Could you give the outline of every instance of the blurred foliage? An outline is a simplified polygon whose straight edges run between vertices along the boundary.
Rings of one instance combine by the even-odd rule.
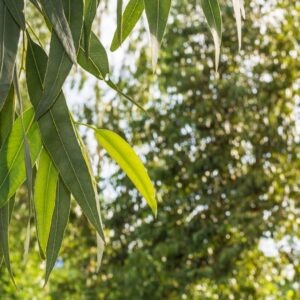
[[[129,48],[137,59],[137,69],[125,60],[119,82],[127,92],[147,107],[151,118],[116,97],[111,102],[101,101],[112,96],[96,89],[94,100],[87,102],[79,117],[125,135],[144,160],[158,190],[159,206],[158,218],[154,220],[126,176],[110,163],[99,172],[99,188],[103,193],[102,209],[108,242],[100,274],[96,274],[95,250],[95,238],[77,207],[74,206],[59,262],[47,287],[42,289],[44,267],[33,252],[27,263],[23,263],[19,253],[22,243],[14,238],[14,232],[20,231],[26,221],[21,197],[16,209],[19,213],[11,229],[12,261],[20,289],[15,291],[4,269],[0,268],[0,299],[108,299],[112,300],[211,299],[300,299],[300,293],[300,239],[299,132],[299,89],[300,85],[299,34],[300,8],[298,1],[252,1],[246,3],[247,18],[243,26],[243,44],[241,53],[237,53],[236,30],[231,6],[225,7],[224,29],[219,78],[213,70],[214,48],[203,19],[199,20],[199,5],[196,1],[176,0],[173,7],[171,22],[161,52],[157,75],[153,75],[145,45],[134,44]],[[265,247],[261,247],[262,241],[269,241]],[[110,161],[101,157],[100,163]]]

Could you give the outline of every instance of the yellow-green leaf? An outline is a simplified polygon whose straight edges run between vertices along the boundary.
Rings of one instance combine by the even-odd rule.
[[[51,222],[54,210],[55,204],[56,194],[56,190],[58,179],[58,173],[51,159],[45,149],[42,150],[39,161],[35,184],[34,205],[35,205],[36,221],[37,230],[39,242],[43,254],[45,254],[51,226]]]
[[[135,152],[129,144],[122,138],[117,134],[109,130],[103,129],[97,129],[92,127],[95,131],[96,137],[100,144],[117,163],[128,176],[137,189],[142,195],[145,199],[155,215],[157,214],[157,203],[155,197],[155,190],[147,172],[143,164]]]

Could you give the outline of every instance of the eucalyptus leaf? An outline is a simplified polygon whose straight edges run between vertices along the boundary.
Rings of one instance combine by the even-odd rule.
[[[9,92],[13,77],[13,73],[14,69],[19,40],[20,32],[20,28],[10,13],[4,1],[5,0],[1,0],[0,3],[0,112],[4,104],[6,98]]]
[[[127,5],[124,12],[122,17],[121,32],[121,39],[118,35],[118,31],[115,32],[114,35],[111,46],[110,50],[113,51],[117,50],[129,35],[132,31],[141,17],[144,10],[144,0],[130,0]]]
[[[157,63],[159,50],[164,34],[171,6],[171,0],[144,0],[145,9],[149,27],[151,39],[152,51],[152,67],[154,71]]]
[[[155,190],[147,172],[143,164],[130,145],[122,138],[119,135],[112,131],[104,129],[98,129],[93,126],[87,126],[95,131],[95,135],[99,143],[118,164],[121,168],[128,176],[137,189],[142,195],[145,199],[152,210],[155,216],[157,215],[157,203],[155,197]]]
[[[4,0],[5,3],[11,14],[15,20],[22,30],[25,30],[25,24],[24,7],[24,0]]]
[[[122,38],[122,32],[123,14],[123,0],[117,0],[117,28],[116,33],[117,31],[117,37],[120,44],[121,44]]]
[[[212,34],[215,46],[215,69],[218,70],[219,61],[220,57],[220,51],[222,36],[222,22],[221,13],[218,0],[201,0],[201,5],[209,27]]]
[[[58,179],[58,173],[53,163],[46,150],[43,149],[40,156],[38,164],[38,168],[35,183],[35,187],[34,204],[35,208],[36,222],[39,244],[43,254],[45,254],[49,236],[51,224],[52,216],[54,211],[56,195],[56,190]]]
[[[0,207],[6,204],[9,199],[14,195],[17,190],[26,179],[26,174],[24,158],[24,139],[23,139],[21,118],[19,117],[13,125],[11,133],[5,141],[0,150]],[[24,112],[23,117],[24,127],[27,135],[31,156],[32,164],[33,166],[41,150],[42,146],[39,131],[37,124],[34,120],[34,112],[32,108]]]
[[[76,64],[76,50],[71,31],[66,17],[64,11],[63,0],[40,0],[42,7],[51,23],[51,24],[59,39],[69,57],[74,64]],[[79,2],[76,0],[76,1],[72,0],[72,2]]]
[[[91,176],[74,131],[73,126],[63,93],[61,92],[58,99],[49,111],[38,120],[39,127],[44,145],[61,176],[62,180],[82,209],[87,218],[96,229],[99,234],[104,237],[99,215],[97,211],[96,200]],[[41,47],[36,44],[28,36],[28,48],[26,60],[26,71],[27,83],[30,100],[35,108],[36,108],[41,98],[42,92],[42,84],[45,73],[45,67],[47,63],[47,56]]]
[[[47,246],[46,257],[46,268],[45,285],[48,281],[49,277],[57,259],[62,242],[64,234],[68,221],[70,213],[70,194],[68,190],[65,186],[61,179],[59,179],[56,194],[56,199],[54,212],[52,218],[50,233],[48,242]]]
[[[241,24],[242,16],[242,11],[241,13],[242,8],[241,4],[241,0],[232,0],[232,1],[234,12],[235,17],[236,21],[238,37],[238,40],[239,50],[241,49],[242,39],[242,22]]]
[[[72,62],[67,55],[62,45],[56,32],[52,32],[50,47],[50,51],[44,83],[44,88],[43,95],[36,111],[36,119],[40,118],[53,104],[56,100],[69,73],[72,67]],[[63,0],[64,10],[72,35],[76,52],[78,50],[83,22],[83,4],[82,0],[78,0],[74,1],[70,0]]]
[[[84,18],[84,33],[85,39],[84,48],[87,55],[88,57],[89,55],[90,44],[92,29],[92,25],[95,18],[98,6],[100,2],[100,0],[87,0],[85,1]]]

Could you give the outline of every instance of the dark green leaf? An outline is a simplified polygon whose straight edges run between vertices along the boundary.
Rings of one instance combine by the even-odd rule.
[[[201,6],[212,34],[215,46],[215,65],[216,71],[218,68],[220,54],[220,50],[222,37],[222,21],[220,9],[218,0],[201,0]]]
[[[146,13],[151,37],[152,51],[152,65],[154,70],[157,63],[159,49],[162,41],[166,26],[168,18],[171,5],[171,0],[162,0],[164,1],[156,0],[144,0],[145,8]]]
[[[69,192],[63,183],[61,179],[59,179],[57,188],[56,199],[55,207],[52,219],[50,233],[48,242],[47,246],[46,257],[47,258],[46,263],[46,271],[45,284],[47,283],[48,279],[57,259],[62,242],[66,226],[68,222],[70,211],[70,194]]]
[[[122,27],[121,34],[121,38],[122,39],[118,38],[118,34],[117,31],[115,32],[111,46],[110,50],[113,51],[117,50],[129,35],[134,28],[138,21],[141,17],[144,10],[144,0],[130,0],[124,11],[122,19],[123,19],[121,29]]]
[[[84,42],[84,48],[87,55],[88,56],[89,55],[90,43],[92,30],[92,26],[94,19],[96,15],[97,9],[100,2],[100,0],[86,0],[85,4],[84,19],[84,33],[85,37]]]
[[[123,4],[123,0],[117,0],[117,28],[116,32],[117,34],[117,38],[120,44],[121,44],[122,38],[122,26],[123,20],[122,22]]]
[[[71,31],[64,12],[63,4],[63,0],[40,0],[42,7],[51,23],[53,28],[57,35],[66,52],[73,63],[76,64],[76,50]],[[74,0],[71,2],[78,2],[77,0],[75,1]]]
[[[20,28],[15,21],[12,16],[9,12],[3,0],[0,3],[0,112],[4,104],[6,98],[9,92],[11,84],[13,78],[13,74],[16,57],[20,32]]]
[[[4,1],[13,17],[22,30],[25,30],[25,25],[24,8],[24,0],[4,0]]]
[[[60,174],[63,181],[81,207],[84,213],[96,229],[99,234],[103,237],[103,233],[99,215],[97,211],[96,200],[92,179],[76,136],[63,93],[61,91],[59,98],[48,112],[40,118],[38,122],[43,142],[54,163]],[[45,73],[45,67],[47,63],[47,56],[43,50],[28,37],[28,48],[26,62],[27,82],[30,99],[35,108],[38,106],[42,93],[42,84]]]
[[[36,119],[40,118],[53,104],[56,100],[62,88],[64,82],[70,71],[72,67],[72,63],[66,53],[63,47],[60,42],[57,34],[53,31],[50,46],[50,53],[45,77],[44,82],[44,89],[42,98],[37,108],[36,113]],[[82,26],[83,24],[83,4],[82,0],[78,0],[74,1],[70,0],[63,0],[65,14],[69,23],[75,46],[76,52],[78,48],[80,40]]]
[[[58,179],[58,173],[53,163],[46,150],[43,149],[39,159],[38,167],[35,184],[35,191],[34,200],[37,230],[39,243],[42,253],[45,254],[50,231],[52,217],[55,205],[56,194],[56,190]]]
[[[14,204],[14,198],[13,198],[1,208],[0,209],[0,247],[3,254],[4,259],[6,267],[9,273],[11,279],[15,286],[16,286],[10,262],[9,240],[9,233],[8,229],[11,217]]]
[[[10,134],[2,146],[0,152],[0,207],[2,207],[15,193],[20,186],[26,179],[26,173],[24,159],[24,141],[22,131],[21,117],[19,117],[14,124]],[[31,153],[32,164],[34,165],[42,147],[38,128],[37,124],[34,120],[34,113],[33,109],[30,109],[25,112],[23,117],[25,132],[26,132]]]

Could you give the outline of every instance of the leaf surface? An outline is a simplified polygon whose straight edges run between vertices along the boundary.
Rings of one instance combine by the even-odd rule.
[[[11,133],[5,141],[0,150],[0,208],[14,195],[17,190],[26,179],[26,174],[24,158],[24,143],[21,119],[20,116],[13,125]],[[24,112],[23,119],[25,131],[27,135],[31,155],[32,165],[34,165],[42,146],[38,127],[36,122],[34,122],[34,112],[32,108]]]
[[[48,112],[41,117],[38,121],[39,126],[43,143],[56,167],[59,172],[64,183],[81,207],[85,215],[101,236],[103,236],[103,232],[96,204],[96,199],[93,187],[92,179],[87,166],[77,139],[63,93],[61,92],[58,99]],[[42,84],[45,73],[45,67],[47,63],[47,56],[43,50],[28,37],[28,48],[26,62],[26,72],[28,89],[30,100],[35,108],[36,108],[41,98],[42,90]]]
[[[116,31],[113,38],[110,50],[113,51],[117,50],[126,39],[132,31],[141,17],[144,10],[144,0],[130,0],[127,5],[124,12],[122,17],[121,32],[121,38],[118,37],[118,32]]]
[[[3,0],[1,0],[0,3],[0,112],[4,104],[6,98],[9,92],[12,80],[18,46],[20,32],[20,28],[17,24],[12,16]]]
[[[167,23],[168,18],[171,5],[171,0],[144,0],[145,9],[149,27],[151,37],[152,53],[152,65],[154,71],[157,63],[159,50],[163,37]]]
[[[90,127],[94,129],[95,133],[97,139],[101,145],[108,153],[118,164],[121,168],[128,176],[137,189],[142,195],[145,199],[155,215],[157,214],[157,203],[155,197],[155,190],[147,172],[143,164],[130,145],[122,138],[117,134],[112,131],[104,129],[98,129],[94,127]]]
[[[24,0],[4,0],[5,3],[11,14],[19,26],[22,30],[25,30],[25,25],[24,6]]]
[[[36,220],[37,229],[39,244],[43,254],[45,254],[50,231],[52,217],[55,205],[56,194],[56,190],[58,179],[58,173],[53,163],[46,150],[43,149],[40,156],[38,166],[35,183],[35,191],[34,200]]]
[[[44,82],[44,89],[42,98],[36,110],[36,119],[40,118],[53,104],[56,100],[69,73],[73,65],[62,45],[56,32],[52,32],[50,47],[50,52]],[[70,28],[76,51],[77,52],[79,45],[83,21],[83,4],[82,0],[78,0],[74,1],[70,0],[63,0],[64,10]]]
[[[46,257],[46,271],[45,284],[46,284],[57,259],[62,242],[64,234],[68,221],[70,213],[70,194],[68,190],[63,183],[61,179],[59,179],[56,194],[55,209],[52,218],[50,233],[48,242],[47,246]]]
[[[202,8],[213,38],[215,46],[215,67],[217,71],[218,69],[219,62],[220,56],[220,51],[222,36],[222,22],[221,13],[218,0],[201,0],[201,4]]]

